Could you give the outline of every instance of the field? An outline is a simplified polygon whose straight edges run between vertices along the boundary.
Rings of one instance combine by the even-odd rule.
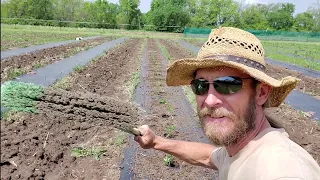
[[[270,41],[262,40],[263,48],[264,46],[265,54],[266,58],[268,58],[292,64],[310,69],[318,71],[320,71],[320,51],[318,50],[320,47],[320,42],[303,42],[281,41]],[[207,40],[202,38],[198,38],[196,39],[188,39],[189,42],[197,46],[201,47],[203,45],[202,44]]]
[[[86,66],[75,66],[72,72],[50,85],[53,89],[45,94],[44,100],[37,102],[37,107],[46,113],[26,113],[22,112],[5,114],[1,122],[1,179],[151,179],[212,179],[216,176],[216,172],[208,169],[191,166],[176,158],[155,150],[144,150],[138,147],[131,136],[117,129],[96,114],[105,113],[101,111],[89,112],[84,108],[91,102],[102,102],[101,97],[112,97],[124,103],[134,102],[140,105],[146,112],[149,117],[135,123],[140,125],[147,124],[159,135],[169,138],[208,143],[199,125],[195,111],[194,97],[189,87],[169,87],[165,85],[166,66],[176,59],[196,56],[177,43],[175,39],[182,39],[182,35],[176,34],[156,33],[139,31],[111,30],[91,30],[50,29],[42,27],[33,31],[29,29],[27,33],[39,37],[43,36],[37,31],[46,32],[51,38],[55,34],[72,34],[68,37],[100,35],[104,37],[95,40],[81,41],[77,43],[57,47],[53,49],[46,49],[23,55],[12,57],[1,62],[1,79],[2,83],[17,76],[3,76],[14,69],[19,69],[20,75],[26,73],[32,73],[33,68],[38,68],[63,60],[64,58],[102,43],[124,36],[128,37],[125,41],[93,59]],[[276,116],[289,133],[292,139],[303,147],[320,163],[320,124],[315,121],[310,113],[296,110],[284,103],[279,108],[267,109]],[[277,78],[288,75],[296,76],[301,79],[296,89],[302,92],[310,94],[315,97],[320,97],[320,79],[306,76],[297,72],[280,67],[268,65],[268,73]],[[68,105],[63,105],[64,99],[74,100],[80,94],[84,94],[76,101],[83,103],[75,107]],[[17,43],[9,40],[7,46],[17,48],[22,47]],[[121,109],[122,107],[111,101],[105,103],[109,106]],[[17,27],[7,27],[6,33],[11,28],[19,29],[11,32],[22,32],[22,26]],[[31,44],[36,44],[39,38],[31,38],[27,36]],[[110,112],[114,118],[120,118],[122,114]],[[188,40],[194,44],[200,45],[198,39]],[[63,94],[59,89],[67,90],[69,94]],[[12,34],[2,33],[3,36],[15,36]],[[61,41],[57,38],[46,41]],[[288,50],[288,54],[296,54]],[[124,114],[134,114],[129,111]],[[82,49],[77,51],[73,49]]]

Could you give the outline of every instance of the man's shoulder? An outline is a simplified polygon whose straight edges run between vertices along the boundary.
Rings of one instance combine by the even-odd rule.
[[[284,131],[271,131],[268,133],[264,134],[261,138],[262,141],[257,148],[247,159],[247,164],[257,169],[256,172],[260,171],[267,176],[280,177],[295,177],[303,179],[307,177],[314,177],[314,175],[319,175],[320,171],[319,166],[309,153],[300,146],[288,138]]]

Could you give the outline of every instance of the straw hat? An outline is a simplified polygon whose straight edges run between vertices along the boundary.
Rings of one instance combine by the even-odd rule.
[[[265,73],[266,65],[264,58],[264,50],[259,39],[250,33],[237,28],[227,27],[217,29],[213,29],[207,41],[198,52],[197,58],[181,59],[174,62],[168,67],[167,72],[166,82],[168,86],[190,85],[193,78],[193,73],[198,69],[219,66],[226,66],[238,69],[248,74],[252,77],[261,82],[264,82],[272,87],[271,93],[268,100],[265,104],[265,107],[276,107],[280,105],[293,88],[294,89],[297,83],[297,79],[290,76],[283,78],[279,81],[271,77]]]

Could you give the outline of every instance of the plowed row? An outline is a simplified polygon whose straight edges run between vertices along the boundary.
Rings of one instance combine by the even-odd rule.
[[[69,44],[55,47],[51,48],[48,48],[29,53],[11,57],[1,60],[1,83],[11,79],[15,73],[19,72],[30,73],[34,69],[50,64],[54,63],[68,57],[103,43],[114,38],[109,37],[102,37],[100,38],[92,39],[74,43]]]
[[[19,114],[11,118],[17,121],[1,121],[1,178],[4,179],[68,179],[115,179],[119,178],[120,170],[119,163],[123,159],[122,154],[122,150],[126,142],[126,138],[125,134],[109,126],[101,121],[92,118],[66,117],[66,113],[62,113],[59,109],[52,111],[54,108],[44,101],[39,105],[43,108],[49,111],[45,114]],[[131,75],[136,69],[134,65],[138,63],[139,51],[142,41],[138,39],[129,40],[109,51],[98,60],[90,63],[82,72],[74,73],[73,78],[74,82],[69,89],[71,92],[76,93],[76,91],[91,92],[96,94],[118,98],[124,102],[129,101],[130,95],[124,86]],[[90,156],[82,158],[78,158],[71,156],[72,148],[79,147],[87,149],[102,149],[106,152],[101,156],[99,161]],[[54,92],[46,95],[53,97],[60,97]],[[112,82],[116,82],[115,84],[107,85]],[[81,104],[89,104],[83,101]]]

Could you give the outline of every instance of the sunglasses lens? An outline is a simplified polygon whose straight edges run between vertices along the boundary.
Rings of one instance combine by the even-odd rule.
[[[235,93],[240,90],[242,86],[242,82],[241,78],[226,76],[227,77],[223,77],[217,78],[214,82],[214,87],[216,91],[222,94],[231,94]]]
[[[202,95],[207,93],[209,89],[209,85],[210,85],[208,82],[208,81],[201,79],[194,79],[196,80],[192,80],[191,85],[191,87],[193,91],[196,95]]]

